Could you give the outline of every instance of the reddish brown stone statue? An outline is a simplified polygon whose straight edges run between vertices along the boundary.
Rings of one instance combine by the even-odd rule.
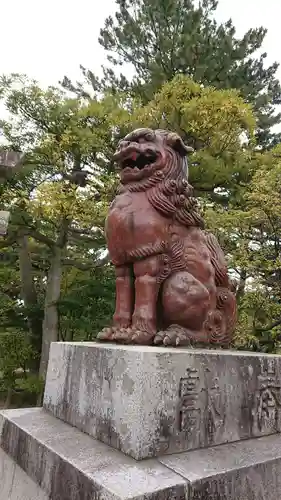
[[[116,270],[116,307],[112,327],[104,329],[98,336],[99,340],[136,344],[161,344],[174,346],[187,345],[191,343],[229,345],[236,322],[236,301],[231,286],[223,253],[215,237],[203,229],[203,221],[198,211],[196,199],[192,195],[192,189],[187,180],[187,167],[186,156],[192,149],[186,146],[177,134],[162,130],[138,129],[126,136],[120,143],[114,158],[121,167],[121,187],[110,208],[106,223],[106,235],[110,256]]]

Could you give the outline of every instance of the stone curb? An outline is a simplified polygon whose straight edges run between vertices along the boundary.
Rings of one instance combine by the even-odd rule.
[[[127,499],[142,500],[172,500],[176,498],[183,500],[187,498],[187,481],[154,459],[139,463],[104,444],[99,442],[55,418],[40,408],[33,409],[9,410],[0,412],[0,447],[45,492],[51,500],[123,500]]]

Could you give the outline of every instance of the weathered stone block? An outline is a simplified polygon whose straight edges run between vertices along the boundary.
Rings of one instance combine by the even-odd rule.
[[[24,487],[26,476],[29,481],[29,496],[17,498],[15,495],[11,500],[46,500],[107,500],[182,500],[187,499],[187,481],[160,463],[155,458],[140,463],[103,443],[99,442],[55,418],[39,408],[33,409],[0,411],[0,472],[2,464],[1,452],[5,454],[22,473],[22,479],[18,481],[18,486]],[[36,496],[35,484],[39,486],[40,495]],[[1,497],[0,487],[0,500],[10,500],[9,496]],[[13,482],[7,478],[8,483]]]
[[[281,498],[281,435],[277,436],[270,436],[227,444],[212,448],[163,457],[159,459],[160,462],[186,479],[189,485],[189,491],[188,500],[277,500]]]
[[[233,351],[178,349],[154,347],[108,345],[95,343],[54,343],[51,348],[44,402],[44,407],[54,415],[77,428],[139,460],[150,457],[179,452],[255,437],[279,433],[281,429],[281,357],[277,356]]]
[[[0,448],[0,500],[49,500],[48,495],[17,465],[15,461]]]
[[[69,426],[40,408],[21,410],[0,411],[0,500],[168,500],[277,500],[281,498],[281,434],[221,445],[207,449],[160,457],[139,462]]]

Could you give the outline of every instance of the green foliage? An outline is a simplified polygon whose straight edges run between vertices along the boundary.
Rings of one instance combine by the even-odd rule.
[[[35,386],[39,387],[40,383],[37,375],[29,376],[26,369],[30,362],[36,355],[27,339],[26,334],[20,331],[10,329],[6,329],[4,333],[0,333],[0,391],[15,391],[26,388],[30,392],[32,386],[36,393]],[[23,383],[20,376],[24,377],[24,383]]]
[[[8,248],[0,249],[0,319],[1,317],[0,331],[5,328],[15,327],[21,329],[26,329],[26,324],[23,304],[20,301],[20,294],[21,286],[19,269],[18,264],[18,256],[16,247],[15,246]]]
[[[107,326],[111,323],[115,305],[115,276],[114,269],[110,266],[106,266],[100,269],[85,271],[81,271],[73,268],[69,271],[65,269],[62,285],[62,291],[59,305],[60,319],[60,336],[62,340],[93,340],[98,332],[105,326]]]
[[[1,333],[1,343],[0,366],[0,370],[3,374],[3,378],[12,379],[14,375],[15,370],[20,369],[20,368],[24,370],[27,363],[30,358],[34,354],[31,349],[29,344],[26,341],[26,337],[23,333],[16,331],[9,331],[6,333]]]
[[[16,264],[19,271],[19,291],[13,301],[21,300],[21,317],[29,334],[31,344],[40,355],[41,346],[59,337],[58,305],[60,300],[61,281],[64,268],[93,269],[98,265],[100,252],[105,248],[104,222],[113,187],[111,157],[124,126],[128,122],[129,110],[122,105],[122,99],[107,95],[89,102],[82,99],[70,99],[64,91],[51,87],[43,91],[35,82],[16,76],[10,79],[2,79],[2,98],[10,114],[8,120],[0,122],[0,128],[11,150],[24,151],[23,169],[5,183],[2,198],[3,204],[11,213],[8,235],[0,246],[10,250],[12,244],[17,254]],[[44,375],[47,365],[48,348],[45,353],[41,353],[40,374]],[[50,323],[54,326],[52,332],[47,328]]]
[[[261,48],[266,32],[264,28],[251,29],[241,38],[237,37],[235,28],[231,20],[219,25],[214,16],[217,6],[217,0],[205,0],[199,3],[192,0],[163,0],[159,2],[152,0],[117,0],[117,13],[107,18],[99,40],[108,53],[109,68],[104,69],[104,80],[100,83],[89,70],[83,68],[84,75],[93,86],[108,87],[112,89],[125,89],[135,95],[140,95],[144,102],[148,102],[164,83],[173,79],[176,74],[185,75],[206,86],[210,85],[220,89],[237,88],[244,99],[252,104],[257,114],[259,124],[256,134],[259,143],[269,145],[280,137],[275,135],[270,131],[273,125],[280,122],[280,115],[275,114],[274,105],[279,104],[281,97],[281,88],[276,76],[278,65],[265,66],[266,53],[256,57],[255,52]],[[130,83],[123,75],[119,76],[118,69],[125,64],[129,64],[134,70],[134,79]]]
[[[167,82],[143,110],[141,117],[143,121],[151,120],[153,125],[157,124],[161,127],[173,128],[180,134],[184,134],[196,149],[208,148],[211,154],[219,156],[225,150],[234,151],[241,147],[240,136],[243,132],[251,136],[256,125],[251,106],[245,103],[236,90],[218,90],[212,87],[204,87],[187,77],[178,75],[171,82]]]
[[[280,153],[280,145],[269,153],[263,154],[255,153],[253,174],[249,183],[242,188],[243,196],[243,203],[231,203],[226,207],[212,205],[205,208],[205,218],[210,229],[216,233],[228,257],[229,266],[233,274],[238,280],[239,285],[237,293],[239,308],[239,322],[237,330],[237,345],[240,347],[274,351],[278,350],[281,339],[281,261],[280,257],[281,243],[281,225],[280,210],[281,206],[280,189],[281,170]]]
[[[146,125],[155,128],[166,128],[176,131],[182,137],[184,141],[195,149],[195,154],[191,157],[190,180],[199,195],[207,194],[220,199],[223,204],[228,201],[231,193],[237,198],[239,186],[249,180],[253,166],[251,162],[249,147],[253,139],[254,129],[256,124],[251,105],[245,103],[236,90],[218,90],[212,87],[203,87],[187,77],[178,75],[170,82],[165,84],[162,88],[146,106],[137,109],[134,114],[135,126]],[[246,143],[242,147],[241,140],[242,133]],[[220,192],[216,191],[220,187]]]
[[[235,336],[235,345],[238,349],[268,352],[277,352],[280,348],[280,343],[281,329],[280,324],[275,324],[273,318],[281,318],[281,305],[280,300],[276,300],[266,288],[258,284],[252,282],[251,286],[244,294],[239,303],[239,318]],[[267,331],[267,326],[271,327]]]
[[[44,381],[37,376],[39,375],[31,374],[27,374],[25,377],[16,379],[16,389],[19,391],[25,392],[25,393],[37,396],[41,393],[44,388]]]

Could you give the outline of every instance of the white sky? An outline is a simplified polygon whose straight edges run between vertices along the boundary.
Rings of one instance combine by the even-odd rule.
[[[2,47],[0,61],[0,73],[20,72],[25,73],[36,79],[43,85],[56,84],[65,74],[75,80],[80,78],[79,64],[89,67],[95,72],[99,72],[101,64],[105,62],[105,56],[97,41],[100,29],[104,23],[104,19],[115,11],[115,0],[81,0],[77,1],[65,0],[1,0],[1,31]],[[281,35],[280,22],[281,6],[277,0],[220,0],[217,14],[218,20],[226,20],[232,18],[239,34],[244,32],[251,27],[264,26],[268,29],[268,34],[263,48],[268,54],[270,62],[276,61],[281,62]],[[278,75],[281,80],[281,68]]]

